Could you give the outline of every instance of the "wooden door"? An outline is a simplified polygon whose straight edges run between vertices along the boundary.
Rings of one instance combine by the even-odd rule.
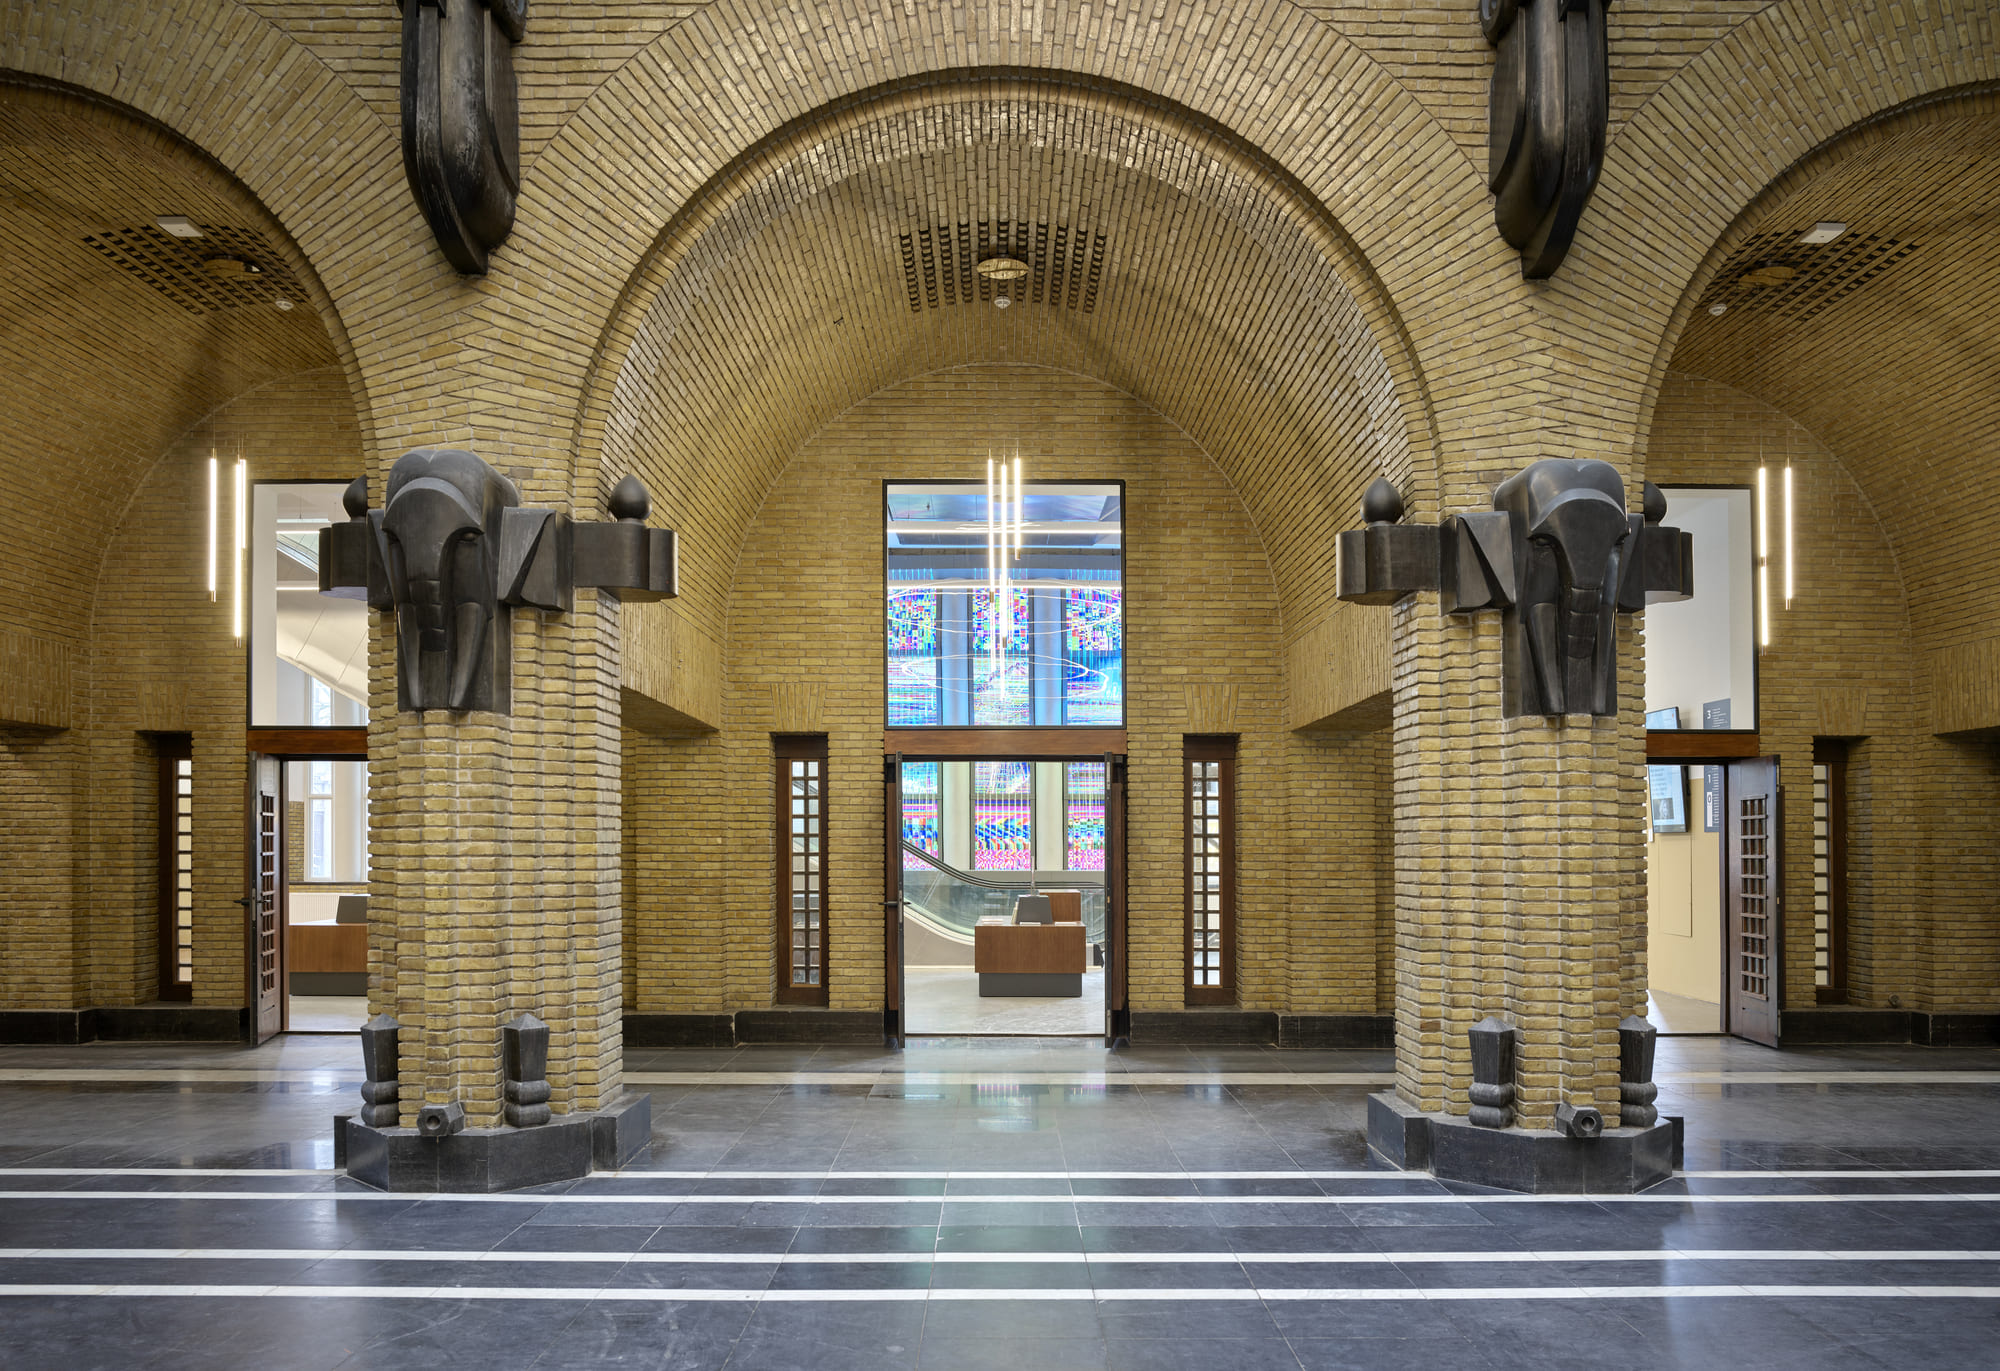
[[[1778,1046],[1782,997],[1782,800],[1777,757],[1767,757],[1728,764],[1724,795],[1725,843],[1723,870],[1725,923],[1724,960],[1726,1029],[1730,1034],[1773,1047]]]
[[[883,882],[884,1032],[886,1046],[901,1047],[903,1039],[902,1009],[904,997],[903,966],[902,855],[901,754],[888,754],[884,761],[884,855]]]
[[[1126,805],[1127,759],[1124,755],[1105,754],[1105,902],[1106,918],[1105,975],[1106,1043],[1109,1048],[1130,1037],[1126,921]]]
[[[250,819],[246,929],[253,1041],[262,1043],[283,1030],[284,1022],[282,791],[282,764],[275,758],[253,754],[250,759]]]

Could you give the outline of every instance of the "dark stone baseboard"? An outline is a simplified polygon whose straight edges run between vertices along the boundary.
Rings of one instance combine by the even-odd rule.
[[[1279,1015],[1270,1011],[1248,1011],[1228,1009],[1189,1009],[1185,1010],[1132,1010],[1130,1040],[1134,1046],[1158,1044],[1205,1046],[1276,1046],[1279,1041]]]
[[[1844,1006],[1822,1006],[1817,1008],[1784,1010],[1781,1019],[1781,1043],[1785,1046],[1898,1044],[1911,1042],[1911,1014],[1903,1010],[1853,1008]]]
[[[365,972],[291,972],[289,979],[290,994],[298,995],[331,996],[365,996],[367,992],[367,976]]]
[[[880,1045],[885,1037],[881,1010],[845,1011],[812,1008],[739,1010],[734,1017],[735,1041],[741,1044],[793,1044],[802,1043],[868,1045]]]
[[[978,993],[980,997],[1035,997],[1080,998],[1082,994],[1082,973],[1002,973],[978,972]]]
[[[636,1013],[627,1011],[623,1016],[622,1039],[625,1048],[730,1047],[736,1045],[733,1014],[727,1013]]]
[[[1911,1012],[1911,1041],[1918,1044],[1939,1047],[2000,1046],[2000,1015],[1984,1013],[1915,1012]]]
[[[1786,1047],[1836,1045],[1900,1044],[1904,1043],[1940,1047],[2000,1046],[2000,1014],[1916,1011],[1899,1009],[1870,1009],[1836,1005],[1784,1010],[1781,1021],[1781,1044]]]
[[[1394,1015],[1348,1014],[1279,1014],[1277,1046],[1287,1050],[1336,1051],[1392,1050],[1394,1045]]]
[[[1420,1112],[1390,1092],[1369,1097],[1369,1145],[1371,1154],[1402,1169],[1425,1169],[1438,1178],[1523,1193],[1631,1194],[1668,1180],[1674,1172],[1675,1126],[1665,1119],[1647,1128],[1609,1128],[1592,1140],[1575,1139],[1553,1131],[1516,1128],[1494,1129],[1478,1127],[1462,1116]]]
[[[651,1134],[650,1095],[628,1092],[603,1111],[555,1116],[549,1123],[531,1128],[468,1129],[444,1138],[426,1138],[410,1127],[374,1128],[348,1116],[336,1116],[335,1129],[344,1129],[344,1144],[336,1143],[337,1161],[344,1162],[349,1177],[381,1191],[424,1193],[494,1193],[587,1176],[594,1169],[617,1169],[644,1148]]]
[[[248,1034],[248,1008],[228,1007],[200,1007],[184,1004],[158,1004],[51,1010],[0,1010],[0,1043],[15,1045],[72,1045],[100,1041],[242,1042]]]

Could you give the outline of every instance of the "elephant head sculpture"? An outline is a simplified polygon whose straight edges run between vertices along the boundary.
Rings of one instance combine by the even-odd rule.
[[[472,452],[452,449],[416,449],[401,457],[391,470],[380,527],[389,588],[398,617],[400,707],[407,710],[504,710],[506,691],[506,619],[498,613],[499,541],[505,510],[520,506],[514,485]]]
[[[1554,458],[1535,462],[1495,487],[1491,510],[1453,514],[1434,525],[1402,523],[1403,498],[1385,478],[1375,481],[1362,500],[1366,527],[1338,535],[1337,598],[1360,604],[1391,605],[1418,591],[1438,591],[1440,610],[1454,616],[1500,609],[1504,613],[1503,716],[1614,715],[1617,711],[1616,618],[1652,604],[1692,596],[1692,535],[1663,524],[1667,503],[1658,488],[1646,483],[1640,515],[1626,512],[1623,483],[1615,468],[1601,460]]]
[[[1560,458],[1537,461],[1498,485],[1492,506],[1509,517],[1516,563],[1516,604],[1508,611],[1507,630],[1517,669],[1508,673],[1508,714],[1608,714],[1616,711],[1615,624],[1629,551],[1640,541],[1624,506],[1623,484],[1615,469],[1601,460]]]

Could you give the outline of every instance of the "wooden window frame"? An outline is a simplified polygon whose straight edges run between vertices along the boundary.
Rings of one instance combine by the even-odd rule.
[[[176,822],[178,763],[188,761],[192,780],[192,735],[182,734],[160,734],[154,736],[157,801],[156,844],[157,922],[157,965],[156,998],[163,1001],[192,1001],[193,982],[178,979],[178,943],[175,915],[179,873]],[[192,875],[192,850],[190,846],[188,869]],[[190,818],[190,844],[194,827]]]
[[[1847,837],[1849,825],[1848,783],[1849,743],[1845,739],[1815,738],[1813,765],[1827,767],[1828,909],[1827,952],[1828,985],[1818,986],[1815,966],[1815,1001],[1819,1004],[1846,1004],[1849,993],[1847,969],[1848,922]],[[1814,926],[1815,953],[1819,940]],[[1816,888],[1813,915],[1817,918]]]
[[[775,933],[775,1003],[825,1007],[829,1004],[830,960],[830,907],[828,899],[828,801],[829,797],[828,738],[823,734],[773,734],[775,884],[774,891]],[[820,920],[819,985],[792,985],[792,917],[791,766],[799,760],[819,763],[819,802],[817,812],[819,864],[818,893]]]
[[[1188,1007],[1229,1006],[1237,1003],[1236,917],[1237,857],[1236,790],[1238,739],[1233,735],[1188,735],[1184,737],[1182,778],[1184,871],[1183,957],[1185,1002]],[[1193,805],[1195,765],[1218,763],[1221,886],[1221,906],[1218,918],[1220,985],[1198,986],[1195,980],[1196,866],[1195,857],[1196,838]]]

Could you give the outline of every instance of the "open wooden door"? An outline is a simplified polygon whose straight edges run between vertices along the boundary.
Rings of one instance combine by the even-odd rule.
[[[245,907],[252,1039],[260,1044],[284,1030],[283,872],[282,847],[282,764],[274,757],[251,753],[250,764],[247,893],[241,902]]]
[[[1727,1033],[1768,1046],[1778,1046],[1782,982],[1782,793],[1776,756],[1729,763],[1724,794],[1724,999]]]
[[[1130,1038],[1126,920],[1126,803],[1127,757],[1116,754],[1105,754],[1105,856],[1106,966],[1105,975],[1106,1045],[1111,1048]]]
[[[899,1049],[903,1040],[902,1007],[904,999],[903,969],[902,850],[901,754],[886,754],[884,761],[884,856],[883,883],[884,1029],[885,1045]]]

